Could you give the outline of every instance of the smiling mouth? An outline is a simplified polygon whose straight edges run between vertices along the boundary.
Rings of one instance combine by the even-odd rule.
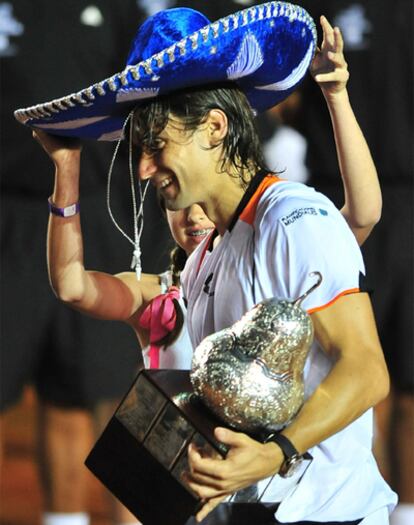
[[[188,233],[189,236],[196,237],[208,235],[212,230],[211,228],[207,229],[204,229],[192,231],[193,232]]]
[[[172,178],[169,177],[160,182],[159,187],[160,190],[162,190],[166,188],[171,185],[173,181]]]

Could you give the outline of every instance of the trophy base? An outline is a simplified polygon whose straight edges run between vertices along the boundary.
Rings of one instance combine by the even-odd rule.
[[[207,454],[226,456],[227,449],[214,438],[213,430],[221,423],[194,397],[188,371],[174,370],[141,370],[133,384],[85,461],[86,465],[104,485],[145,525],[183,525],[200,508],[200,500],[186,484],[182,474],[188,470],[187,449],[189,444],[193,443]]]

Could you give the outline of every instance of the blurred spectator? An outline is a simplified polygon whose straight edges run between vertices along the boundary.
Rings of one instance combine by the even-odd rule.
[[[276,106],[268,110],[265,114],[260,116],[260,122],[262,131],[263,151],[269,168],[281,174],[283,178],[299,182],[306,183],[309,177],[309,172],[306,165],[307,145],[307,140],[297,129],[297,119],[301,112],[302,97],[300,90],[294,92],[286,99]],[[267,127],[267,132],[263,130]]]
[[[0,52],[2,63],[1,149],[2,153],[1,206],[1,261],[2,277],[1,300],[1,411],[5,411],[19,401],[24,386],[31,383],[37,391],[39,402],[39,471],[45,498],[45,512],[42,519],[43,525],[84,525],[88,523],[85,483],[87,472],[83,462],[92,445],[93,437],[91,414],[97,419],[100,429],[114,409],[114,401],[125,393],[137,370],[141,358],[134,334],[124,325],[87,319],[59,303],[50,289],[47,276],[44,243],[48,217],[47,200],[53,186],[52,165],[32,138],[30,131],[14,121],[13,109],[38,103],[81,88],[123,69],[131,40],[142,17],[135,0],[72,0],[68,2],[48,0],[11,0],[0,4]],[[113,227],[106,210],[106,177],[114,145],[90,143],[83,157],[82,200],[82,221],[88,240],[85,256],[89,266],[103,268],[112,274],[129,268],[133,249]],[[146,224],[142,241],[144,270],[157,273],[167,266],[167,248],[164,257],[154,251],[152,232],[156,230],[161,246],[166,245],[169,234],[151,193],[145,208]],[[127,231],[132,231],[132,207],[129,200],[121,200],[130,195],[126,163],[114,175],[112,198],[114,214]],[[113,523],[136,523],[136,519],[117,505]]]
[[[147,17],[151,16],[161,10],[167,9],[174,6],[178,3],[174,0],[137,0],[137,3],[144,12]]]

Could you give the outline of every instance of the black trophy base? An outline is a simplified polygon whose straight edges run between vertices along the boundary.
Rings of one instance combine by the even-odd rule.
[[[184,525],[188,519],[198,508],[199,500],[188,492],[180,483],[176,481],[152,455],[129,434],[120,422],[113,418],[86,461],[86,465],[98,478],[144,525]]]
[[[184,525],[189,518],[196,513],[200,505],[200,500],[183,481],[183,473],[188,469],[187,450],[189,444],[193,443],[202,448],[209,454],[219,454],[225,457],[226,451],[215,439],[213,433],[214,427],[220,424],[193,396],[188,371],[142,370],[87,458],[85,464],[97,477],[144,525]]]

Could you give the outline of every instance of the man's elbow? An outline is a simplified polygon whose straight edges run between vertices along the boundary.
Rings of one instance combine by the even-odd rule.
[[[371,366],[369,371],[367,385],[369,389],[370,403],[371,406],[374,406],[380,402],[387,397],[390,391],[390,379],[387,367],[385,362],[383,358],[382,359],[378,359],[376,363]]]
[[[57,298],[62,302],[73,306],[77,304],[81,303],[84,297],[84,293],[83,286],[74,284],[62,283],[58,281],[51,279],[50,283],[53,291]]]
[[[383,378],[381,386],[381,389],[379,397],[379,402],[386,398],[389,395],[390,391],[390,378],[387,367],[385,365],[384,367],[385,369],[383,373]]]

